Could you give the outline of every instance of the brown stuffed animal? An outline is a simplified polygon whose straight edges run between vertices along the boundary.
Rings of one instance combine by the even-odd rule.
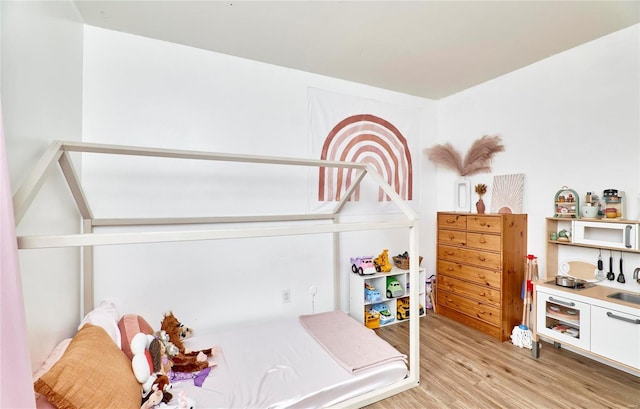
[[[169,391],[172,387],[169,379],[167,375],[158,375],[152,386],[152,390],[159,390],[163,392],[162,402],[168,403],[172,400],[173,396]]]
[[[191,330],[185,327],[171,312],[166,313],[161,323],[161,330],[164,330],[169,337],[169,341],[177,347],[179,352],[171,358],[173,365],[172,372],[198,372],[210,366],[206,358],[212,356],[212,348],[198,351],[186,351],[183,343],[181,334],[191,333]]]

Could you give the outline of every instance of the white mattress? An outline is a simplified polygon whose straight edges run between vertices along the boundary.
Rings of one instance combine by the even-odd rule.
[[[209,360],[217,363],[201,387],[196,387],[191,379],[174,383],[173,392],[175,396],[183,389],[187,397],[194,399],[198,408],[307,408],[328,406],[403,379],[407,374],[406,364],[400,361],[392,362],[353,375],[341,366],[309,335],[296,318],[289,318],[279,322],[273,322],[225,331],[195,336],[185,342],[186,347],[194,350],[217,346],[221,348],[222,354]]]

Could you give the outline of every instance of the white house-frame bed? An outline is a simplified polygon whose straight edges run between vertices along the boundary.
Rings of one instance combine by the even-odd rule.
[[[64,247],[82,247],[82,292],[83,308],[85,312],[94,308],[93,292],[93,247],[103,245],[193,241],[319,234],[333,234],[334,293],[334,309],[339,310],[341,296],[338,245],[340,233],[392,229],[407,229],[409,254],[418,254],[418,225],[415,213],[369,164],[280,157],[241,155],[207,152],[54,141],[14,195],[14,209],[16,225],[18,225],[49,174],[59,165],[65,178],[82,219],[82,230],[79,234],[18,236],[18,249],[34,249]],[[112,155],[123,155],[207,161],[218,161],[267,164],[277,166],[354,169],[358,175],[331,212],[312,214],[264,215],[229,217],[196,217],[103,219],[95,217],[85,195],[71,157],[72,152]],[[339,214],[365,177],[371,178],[379,188],[383,190],[403,216],[403,220],[364,222],[341,222]],[[411,319],[409,325],[409,368],[407,376],[398,381],[337,403],[335,407],[361,407],[418,385],[420,376],[419,319]],[[216,224],[218,223],[244,223],[242,227],[230,229],[188,230],[154,231],[153,226],[171,225],[180,226]],[[410,262],[410,298],[417,301],[419,285],[418,257],[411,257]],[[149,226],[149,232],[96,233],[93,229],[99,226]],[[273,227],[248,228],[244,226],[251,223],[313,221],[330,221],[330,224],[280,225]],[[410,302],[410,317],[418,317],[418,302]]]

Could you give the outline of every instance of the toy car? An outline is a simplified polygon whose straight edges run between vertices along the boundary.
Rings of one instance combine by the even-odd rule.
[[[394,321],[394,317],[391,314],[386,304],[382,303],[380,303],[372,305],[372,310],[379,313],[380,315],[380,325],[383,325],[390,322]]]
[[[387,298],[395,298],[404,295],[404,290],[398,280],[394,277],[387,277],[386,281],[387,287],[386,294]]]
[[[408,298],[401,298],[397,300],[397,319],[399,320],[403,320],[409,318],[409,302]]]
[[[376,272],[375,266],[373,262],[373,257],[352,257],[350,260],[352,264],[352,272],[361,275],[366,275],[375,274]]]
[[[409,299],[405,297],[406,298],[401,298],[397,300],[397,320],[403,320],[409,318],[410,314],[410,306]],[[419,314],[421,317],[424,313],[424,308],[420,303],[419,308]]]
[[[380,324],[380,315],[379,313],[371,309],[366,311],[365,318],[365,326],[371,329],[379,328]]]
[[[365,282],[364,287],[365,301],[368,302],[378,302],[382,300],[382,297],[379,291],[374,288],[376,287],[374,287],[368,283]]]

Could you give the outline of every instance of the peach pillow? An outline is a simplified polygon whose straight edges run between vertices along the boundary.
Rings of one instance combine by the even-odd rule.
[[[154,331],[144,318],[138,315],[132,314],[124,314],[117,324],[120,331],[121,337],[122,350],[130,360],[134,357],[130,346],[131,341],[135,335],[141,332],[149,335],[153,335]]]
[[[110,337],[102,327],[89,324],[85,324],[72,340],[61,358],[51,368],[34,383],[34,390],[44,396],[58,409],[102,408],[139,409],[141,405],[141,386],[134,377],[130,362],[122,351],[115,344]]]

